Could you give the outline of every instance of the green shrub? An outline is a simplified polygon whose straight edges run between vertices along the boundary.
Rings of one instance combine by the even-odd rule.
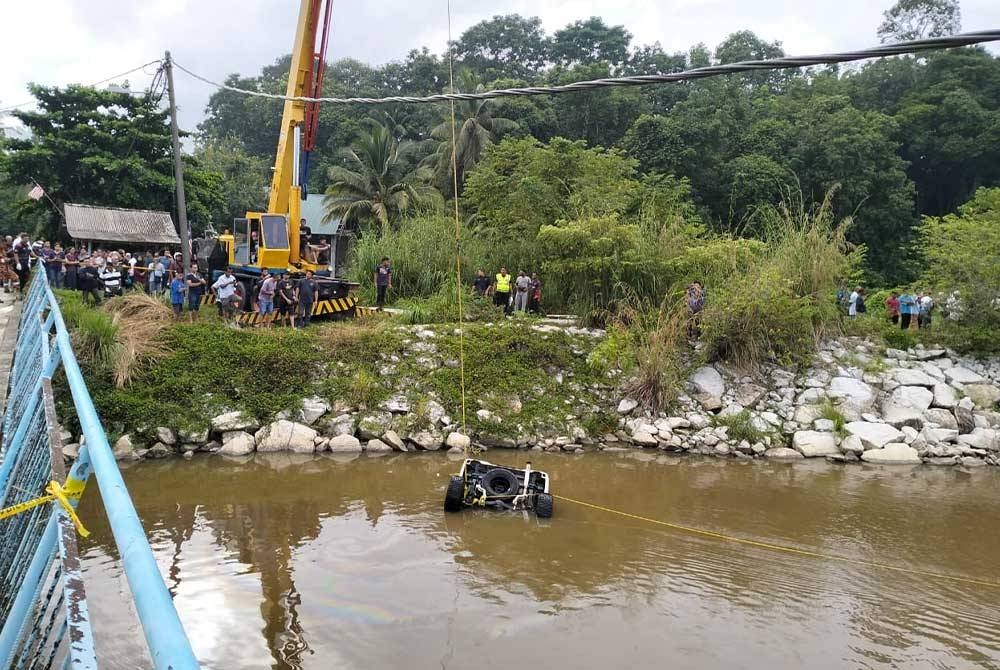
[[[826,419],[832,421],[834,425],[834,432],[840,435],[845,435],[846,418],[836,405],[827,397],[819,406],[820,414],[820,418]]]
[[[752,444],[761,441],[766,437],[765,433],[757,429],[753,424],[751,415],[749,411],[744,410],[736,414],[725,416],[716,416],[715,421],[716,425],[728,427],[728,435],[731,440],[740,441],[744,440]]]

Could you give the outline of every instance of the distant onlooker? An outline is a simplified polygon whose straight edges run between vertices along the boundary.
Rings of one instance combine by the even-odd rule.
[[[704,310],[705,299],[704,288],[700,281],[695,280],[686,288],[686,301],[689,314],[687,332],[689,340],[694,340],[700,337],[701,333],[700,328],[700,313]]]
[[[311,318],[311,313],[315,304],[319,298],[318,283],[313,279],[314,274],[312,270],[307,270],[303,279],[299,280],[296,290],[296,297],[298,302],[299,318],[298,327],[303,328],[309,325]]]
[[[261,319],[266,326],[270,326],[270,321],[273,317],[274,309],[274,299],[277,287],[277,280],[269,274],[268,269],[263,269],[263,279],[258,292],[258,308]]]
[[[858,285],[849,296],[848,305],[848,315],[852,317],[857,316],[858,311],[857,309],[857,305],[861,295],[862,288]]]
[[[889,320],[895,325],[899,324],[900,312],[900,303],[898,291],[892,291],[889,297],[884,302]]]
[[[236,292],[237,279],[232,273],[232,268],[227,267],[222,275],[212,284],[211,289],[215,294],[220,317],[227,318],[231,318],[235,313],[235,306],[232,299]]]
[[[514,281],[515,288],[514,305],[514,311],[526,312],[528,305],[529,291],[531,283],[530,279],[522,269]]]
[[[482,297],[488,294],[491,283],[484,270],[480,268],[477,273],[477,276],[472,285],[474,294],[480,297]]]
[[[181,272],[176,272],[173,277],[170,283],[170,296],[171,304],[174,314],[176,320],[180,320],[187,291],[187,287]]]
[[[509,307],[512,278],[508,273],[506,267],[501,267],[499,272],[495,276],[492,287],[494,299],[494,305],[504,308],[505,313]]]
[[[862,314],[866,313],[867,309],[865,296],[866,292],[864,288],[859,287],[857,292],[858,294],[857,298],[855,302],[855,308],[856,314]]]
[[[121,274],[118,268],[108,261],[99,272],[99,276],[104,288],[105,297],[112,297],[121,295],[122,291],[121,284]]]
[[[923,294],[919,299],[918,306],[918,328],[928,329],[931,325],[931,314],[935,304],[928,291],[924,290]]]
[[[99,272],[95,258],[90,258],[85,266],[82,267],[79,271],[77,280],[79,289],[81,290],[84,304],[87,304],[92,300],[95,305],[101,304],[101,298],[99,290],[100,284]]]
[[[188,291],[188,319],[192,324],[194,320],[194,314],[199,311],[201,301],[206,289],[207,284],[206,280],[199,271],[197,263],[192,263],[191,267],[191,271],[185,278]]]
[[[19,283],[19,290],[22,297],[27,292],[30,275],[31,260],[33,256],[32,248],[26,232],[22,232],[13,244],[13,248],[15,256],[15,271],[18,277]]]
[[[538,313],[540,310],[540,306],[542,294],[542,283],[538,277],[537,273],[532,273],[529,291],[529,301],[528,308],[530,313]]]
[[[80,258],[75,247],[70,247],[65,254],[64,263],[64,287],[71,290],[77,290],[77,279],[80,266]]]
[[[908,330],[910,327],[912,316],[918,313],[915,296],[907,290],[899,297],[900,313],[900,326],[902,330]]]
[[[382,257],[380,263],[375,267],[373,275],[377,291],[376,307],[381,312],[385,303],[387,291],[392,288],[392,272],[390,266],[390,259],[387,257]]]
[[[296,307],[295,284],[289,277],[288,272],[282,272],[280,281],[277,286],[277,292],[275,296],[275,308],[278,315],[283,321],[289,320],[291,327],[295,327]]]

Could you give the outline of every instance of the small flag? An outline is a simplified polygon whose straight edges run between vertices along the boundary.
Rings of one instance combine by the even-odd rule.
[[[36,200],[40,200],[45,194],[44,190],[40,185],[36,184],[29,192],[27,195],[29,199]]]

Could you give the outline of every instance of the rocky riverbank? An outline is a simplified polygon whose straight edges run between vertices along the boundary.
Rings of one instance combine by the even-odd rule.
[[[573,453],[618,449],[654,449],[736,459],[780,459],[823,458],[837,462],[951,465],[1000,465],[1000,361],[976,361],[942,349],[885,350],[869,341],[846,337],[824,343],[809,368],[793,370],[771,366],[750,377],[718,364],[695,369],[670,411],[652,414],[621,392],[625,373],[613,366],[595,363],[606,334],[598,330],[527,323],[487,327],[470,346],[479,366],[491,364],[489,333],[503,346],[492,358],[506,357],[519,388],[502,387],[504,369],[482,372],[493,376],[467,397],[467,436],[460,430],[461,401],[446,381],[457,374],[454,327],[398,326],[380,334],[379,347],[367,360],[331,361],[321,374],[337,380],[335,397],[314,394],[262,421],[232,408],[185,420],[183,426],[140,427],[117,437],[113,448],[120,459],[158,458],[207,452],[233,456],[269,451],[318,452],[462,451],[472,445],[482,449],[530,449]],[[356,393],[358,375],[377,374],[375,388]],[[483,370],[467,366],[467,374],[474,377]]]

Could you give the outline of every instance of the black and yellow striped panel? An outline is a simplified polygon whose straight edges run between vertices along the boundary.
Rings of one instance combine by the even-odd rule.
[[[201,306],[213,304],[217,301],[215,295],[211,293],[207,293],[202,296],[200,302]]]

